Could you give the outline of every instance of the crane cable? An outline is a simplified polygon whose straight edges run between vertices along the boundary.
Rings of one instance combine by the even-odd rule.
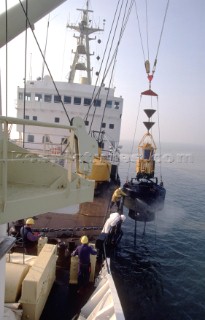
[[[138,27],[139,32],[142,51],[145,63],[145,68],[148,67],[146,71],[148,75],[149,85],[151,89],[151,82],[153,78],[156,68],[157,60],[161,43],[163,31],[164,31],[165,22],[167,15],[169,4],[169,0],[167,0],[167,3],[165,11],[164,17],[160,34],[160,36],[157,48],[156,56],[154,62],[154,64],[152,70],[152,74],[150,74],[149,63],[149,48],[148,19],[148,11],[147,0],[145,0],[146,4],[146,30],[147,46],[147,50],[148,60],[145,61],[145,52],[142,39],[142,35],[140,25],[136,1],[135,2],[135,12],[137,17]],[[131,149],[127,174],[127,181],[129,177],[130,166],[131,162],[131,157],[133,153],[134,145],[135,138],[138,121],[142,95],[140,97],[140,102],[138,107],[138,111],[137,118],[135,126],[135,130],[132,144]],[[161,137],[160,133],[159,116],[159,108],[158,99],[157,97],[158,125],[158,131],[159,135],[158,136],[159,140],[160,164],[160,178],[162,182],[162,178],[161,157]]]
[[[113,77],[114,69],[116,64],[116,60],[120,43],[123,34],[132,8],[134,1],[135,0],[132,0],[128,9],[128,11],[127,13],[128,0],[127,0],[125,8],[123,17],[122,24],[119,37],[119,40],[118,40],[114,55],[113,56],[114,60],[113,61],[113,65],[112,69],[111,74],[109,85],[109,89],[110,89],[111,82]],[[101,122],[102,124],[104,119],[106,108],[106,104],[105,104],[103,112],[102,122]],[[106,100],[107,100],[109,94],[109,90],[108,90]],[[100,128],[101,131],[102,127],[102,125]]]
[[[100,96],[101,89],[105,79],[105,70],[107,69],[108,61],[108,57],[107,59],[103,76],[101,82],[101,84],[96,94],[95,93],[97,85],[97,83],[99,79],[99,74],[98,76],[96,80],[95,87],[93,91],[92,100],[91,98],[91,103],[88,110],[86,115],[85,120],[87,120],[90,110],[93,104],[95,99]],[[119,0],[117,4],[111,27],[108,37],[106,45],[100,67],[99,73],[100,74],[105,57],[108,47],[108,44],[110,40],[116,17],[120,1],[121,0]],[[90,125],[89,132],[90,133],[94,119],[96,110],[95,108],[92,116],[92,120]],[[109,52],[110,54],[110,52],[112,48],[115,35],[116,31],[116,27],[114,33],[111,43],[111,46]],[[120,11],[121,13],[121,9],[120,7]],[[119,15],[118,18],[119,20]],[[109,54],[108,55],[109,58]],[[122,5],[121,6],[122,8]],[[101,122],[102,124],[102,121]]]
[[[137,7],[136,2],[135,0],[135,10],[137,18],[138,23],[138,27],[141,41],[141,45],[144,59],[145,67],[151,89],[151,82],[153,78],[154,74],[156,70],[157,61],[160,47],[163,33],[166,19],[169,6],[169,1],[171,0],[167,0],[167,2],[166,6],[163,20],[161,30],[158,44],[155,58],[151,73],[150,74],[149,49],[149,37],[148,28],[149,30],[148,23],[148,9],[147,0],[145,0],[146,6],[146,29],[147,55],[147,61],[145,58],[145,52],[143,44],[141,31]]]
[[[97,78],[95,84],[92,96],[90,105],[84,119],[87,120],[90,110],[93,104],[94,98],[95,93],[97,85],[99,78],[100,73],[102,69],[102,67],[105,57],[106,52],[108,47],[108,43],[109,43],[112,31],[114,24],[115,19],[119,4],[120,0],[119,0],[117,5],[115,13],[113,19],[111,27],[106,44],[105,49],[103,55],[103,57],[101,61],[100,67]],[[98,92],[96,95],[97,96]],[[101,84],[102,86],[102,83]],[[100,87],[101,89],[101,86]]]
[[[102,79],[101,85],[98,91],[98,95],[100,91],[106,77],[112,65],[111,78],[108,89],[110,88],[112,78],[116,62],[116,58],[117,56],[118,50],[120,43],[121,40],[128,21],[129,16],[131,12],[132,7],[134,2],[134,0],[132,0],[130,5],[129,6],[128,12],[127,13],[128,0],[127,0],[124,12],[123,21],[118,41],[115,49],[111,59],[109,60],[109,54],[107,60],[106,65]],[[120,9],[119,15],[118,16],[117,23],[119,23],[119,19],[121,14],[122,6],[123,3],[122,2]],[[106,102],[104,108],[103,113],[103,117],[101,121],[101,125],[102,124],[106,107]],[[112,47],[113,45],[114,37],[116,33],[116,31],[117,25],[116,25],[113,38],[112,41]],[[106,100],[107,98],[109,93],[109,89],[107,93]],[[109,53],[110,53],[112,48],[111,46]],[[119,5],[119,1],[117,6],[118,7]],[[99,134],[100,135],[101,131]]]
[[[126,181],[130,180],[129,179],[129,175],[131,162],[131,157],[133,153],[134,148],[134,144],[136,133],[137,127],[139,116],[140,111],[141,101],[142,96],[140,94],[140,101],[138,106],[138,110],[137,117],[136,121],[134,134],[132,142],[131,150],[128,162],[128,166],[127,175]]]

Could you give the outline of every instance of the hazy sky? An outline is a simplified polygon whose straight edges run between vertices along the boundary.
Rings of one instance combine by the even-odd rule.
[[[169,7],[159,50],[157,68],[152,84],[152,89],[159,94],[158,104],[159,108],[161,142],[176,142],[204,144],[205,128],[204,122],[205,116],[205,100],[204,96],[205,86],[205,0],[170,0]],[[116,68],[114,73],[113,84],[116,88],[116,94],[124,98],[124,110],[122,120],[121,140],[131,140],[134,134],[140,99],[140,93],[148,88],[148,82],[144,66],[144,59],[140,40],[138,22],[134,6],[121,41],[118,53]],[[69,0],[50,14],[50,23],[47,52],[46,58],[50,69],[55,80],[65,81],[68,74],[71,61],[71,51],[73,44],[72,36],[74,31],[66,29],[66,22],[76,23],[80,13],[76,9],[84,6],[85,0]],[[17,86],[22,86],[24,77],[25,51],[24,43],[25,35],[23,34],[10,42],[8,46],[8,116],[16,116],[15,106]],[[147,0],[148,19],[149,55],[151,67],[155,58],[166,7],[168,0]],[[111,25],[118,0],[91,0],[91,7],[95,12],[95,21],[101,25],[106,18],[105,30],[104,34],[97,34],[97,39],[102,39],[101,50],[99,43],[93,41],[93,51],[102,58],[103,51]],[[42,60],[29,30],[28,35],[27,66],[27,78],[31,77],[35,79],[42,74]],[[148,58],[146,29],[146,19],[145,0],[136,0],[142,38],[146,59]],[[35,33],[42,49],[44,49],[48,16],[35,24]],[[5,91],[5,48],[1,48],[0,53],[0,65],[2,76],[3,95]],[[136,139],[140,139],[142,132],[139,121],[137,123]],[[95,59],[92,66],[98,70],[100,63]],[[0,11],[4,11],[5,1],[0,2]],[[142,99],[141,110],[148,106],[143,104]],[[144,115],[139,120],[147,120]],[[8,0],[8,5],[14,1]],[[2,114],[5,115],[5,107]]]

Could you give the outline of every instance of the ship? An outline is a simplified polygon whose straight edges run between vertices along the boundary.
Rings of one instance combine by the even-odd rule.
[[[162,210],[164,208],[164,204],[166,193],[162,179],[162,175],[160,175],[160,180],[155,174],[155,159],[157,147],[152,134],[151,131],[152,128],[155,123],[152,118],[156,111],[153,107],[153,98],[158,99],[158,94],[151,89],[151,80],[149,89],[141,93],[141,101],[143,101],[143,97],[147,97],[146,102],[147,104],[147,99],[150,103],[150,106],[145,108],[144,111],[148,119],[146,119],[143,123],[146,128],[146,132],[141,139],[138,145],[138,148],[136,164],[136,175],[129,180],[127,180],[123,187],[124,191],[126,192],[126,196],[124,199],[124,205],[129,211],[129,216],[136,221],[142,221],[146,223],[155,219],[155,213]]]
[[[0,116],[0,195],[0,227],[1,232],[0,253],[1,285],[0,318],[21,319],[82,319],[112,318],[124,319],[124,315],[110,269],[109,258],[104,250],[105,260],[98,265],[94,256],[91,262],[90,286],[83,297],[76,296],[77,284],[77,257],[71,257],[72,250],[80,243],[81,236],[86,234],[94,248],[104,224],[110,213],[109,207],[112,193],[120,183],[118,171],[119,159],[119,140],[123,102],[122,97],[115,97],[113,89],[105,87],[104,82],[98,87],[91,85],[90,49],[89,48],[90,34],[100,29],[88,26],[89,1],[86,1],[86,9],[81,9],[82,19],[78,26],[70,25],[67,26],[81,32],[77,38],[77,47],[67,83],[54,82],[50,75],[34,81],[29,80],[24,88],[18,88],[17,118]],[[0,16],[1,30],[6,30],[0,35],[0,45],[3,46],[29,27],[33,29],[34,23],[64,2],[64,0],[40,1],[30,0],[27,8],[26,1],[15,6]],[[44,236],[39,241],[37,257],[25,255],[22,239],[18,235],[18,231],[24,220],[30,217],[35,220],[35,232],[43,232]],[[10,141],[10,131],[13,125],[17,126],[20,138],[16,141]],[[76,70],[87,73],[80,84],[74,83]],[[14,229],[16,234],[9,234],[8,226]],[[9,28],[5,29],[5,20]]]

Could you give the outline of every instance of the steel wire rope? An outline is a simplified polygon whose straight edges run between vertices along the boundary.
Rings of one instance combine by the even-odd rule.
[[[106,107],[106,104],[110,90],[110,88],[113,76],[114,70],[116,63],[116,59],[118,52],[120,41],[118,40],[116,48],[114,55],[114,56],[111,73],[110,77],[109,84],[106,96],[106,101],[103,110],[99,135],[101,134],[102,128],[102,124],[104,119]],[[119,21],[121,14],[123,2],[122,3],[120,9],[120,10],[114,32],[112,40],[112,44],[113,46],[115,36],[116,34]],[[125,17],[127,7],[128,3],[128,0],[127,1],[125,7],[122,23],[121,30],[120,29],[120,34],[121,36],[122,30],[124,28],[122,28]],[[111,46],[110,49],[109,53],[110,55],[112,47]],[[108,61],[107,59],[107,63],[106,66],[107,68]],[[120,39],[120,35],[119,37],[119,39]],[[109,54],[108,56],[109,58]]]
[[[166,19],[169,5],[169,0],[167,0],[166,9],[165,7],[165,12],[164,16],[161,30],[156,54],[152,71],[152,73],[153,75],[156,69],[156,65],[159,52],[159,49],[161,44],[162,36],[164,29]],[[159,120],[159,108],[158,97],[157,99],[158,118],[158,132],[159,142],[160,160],[160,177],[162,181],[162,177],[161,158],[161,140]],[[139,18],[137,10],[136,1],[135,3],[135,9],[138,23],[138,27],[141,41],[141,45],[144,58],[145,61],[145,56],[143,44],[141,31],[140,27]],[[149,52],[148,33],[148,15],[147,0],[146,1],[146,17],[147,35],[147,42],[148,58],[149,60]]]
[[[90,105],[85,118],[84,118],[86,121],[89,114],[90,108],[92,107],[94,99],[93,100],[95,92],[97,85],[97,83],[99,79],[99,77],[102,67],[105,57],[106,52],[108,47],[108,43],[109,43],[112,31],[114,24],[114,23],[118,9],[119,4],[120,0],[118,0],[118,2],[115,12],[112,23],[108,37],[105,48],[103,55],[102,61],[101,62],[98,76],[96,80],[95,85],[92,96]],[[103,83],[101,81],[101,85],[99,89],[100,89]],[[90,133],[90,130],[89,131]]]
[[[143,54],[144,60],[145,62],[145,53],[142,39],[142,35],[140,25],[138,13],[136,2],[136,0],[135,1],[135,10],[137,18],[138,26],[139,33],[140,37],[141,46]]]
[[[161,156],[161,140],[160,125],[159,111],[159,107],[158,96],[157,98],[157,107],[158,111],[157,109],[158,113],[157,111],[158,117],[158,131],[159,147],[159,163],[160,165],[159,164],[160,174],[160,179],[162,183],[162,171]]]
[[[8,5],[7,0],[5,0],[5,4],[6,16],[6,22],[5,20],[6,26],[6,91],[5,89],[6,93],[5,99],[6,107],[6,115],[7,117],[8,109]]]
[[[147,45],[147,49],[148,61],[149,59],[149,41],[148,26],[148,11],[147,0],[145,0],[146,12],[146,33]]]
[[[165,12],[162,24],[159,40],[158,44],[155,58],[152,71],[153,75],[156,69],[157,60],[159,52],[159,50],[161,43],[163,33],[166,19],[169,6],[169,1],[171,0],[167,0],[166,9],[165,7]],[[136,2],[136,0],[135,1],[135,8],[138,24],[138,28],[140,36],[141,41],[141,45],[144,59],[145,61],[145,53],[142,39],[142,35],[141,31],[140,24],[137,7]],[[147,45],[147,49],[148,61],[149,59],[149,44],[148,27],[148,11],[147,0],[145,0],[146,6],[146,25]]]
[[[28,26],[28,22],[26,18],[26,22],[25,29],[26,27],[25,34],[25,48],[24,55],[25,53],[24,59],[25,57],[24,66],[24,92],[23,109],[23,117],[25,120],[26,104],[26,87],[27,71],[27,42],[28,34],[27,30]],[[25,125],[23,125],[23,147],[24,149],[25,137]],[[28,0],[26,0],[26,9],[25,14],[27,18],[28,10]]]
[[[32,32],[32,33],[37,45],[43,60],[45,64],[52,81],[54,86],[57,93],[60,98],[60,101],[66,115],[70,125],[71,123],[71,121],[65,107],[58,89],[54,80],[52,74],[48,65],[41,49],[36,36],[31,23],[27,15],[23,5],[21,1],[22,0],[19,0],[19,2],[25,15],[26,19],[28,22],[30,28]]]
[[[121,28],[119,39],[117,43],[116,47],[113,54],[108,67],[107,68],[104,72],[104,77],[102,82],[103,82],[107,75],[110,69],[113,64],[112,74],[113,74],[115,65],[116,63],[116,58],[118,51],[119,46],[125,29],[129,18],[134,1],[135,0],[132,0],[130,5],[128,11],[126,18],[125,19],[127,5],[128,4],[128,0],[127,0],[124,13],[123,20],[123,21],[126,20],[125,21]],[[104,109],[104,111],[106,107],[106,103]]]
[[[122,25],[121,28],[118,42],[116,48],[114,56],[114,58],[112,70],[109,85],[109,91],[108,89],[107,94],[106,101],[109,94],[110,87],[113,76],[114,70],[116,63],[117,60],[116,60],[118,52],[120,42],[122,38],[123,33],[124,31],[129,17],[133,3],[133,1],[131,1],[131,3],[127,13],[128,0],[127,1],[125,7],[124,13],[122,21]],[[101,124],[103,122],[106,108],[106,104],[105,104],[103,112],[102,120]],[[125,15],[127,14],[127,16]]]
[[[138,107],[137,119],[136,120],[134,134],[131,148],[130,153],[130,155],[128,163],[127,177],[126,181],[127,180],[128,182],[130,169],[131,161],[131,157],[133,153],[135,139],[137,128],[138,121],[139,117],[140,109],[141,105],[142,95],[140,95],[140,99]]]
[[[117,49],[118,51],[118,47],[124,32],[126,25],[127,24],[125,24],[124,28],[120,36],[120,40],[119,40],[114,52],[109,64],[109,65],[106,71],[105,70],[105,75],[104,79],[107,75],[107,74],[111,67],[112,66],[113,60],[115,57],[115,53]],[[132,0],[132,6],[134,1],[135,0]],[[128,20],[128,16],[127,19],[126,23],[127,23]]]
[[[155,61],[157,61],[158,53],[159,53],[159,49],[161,44],[162,36],[164,29],[166,19],[169,5],[169,0],[167,0],[167,4],[166,6],[165,13],[162,26],[160,36],[158,45],[157,49],[156,58],[155,56]],[[155,63],[154,66],[155,67],[156,67]],[[155,73],[155,70],[154,71]]]
[[[123,4],[123,1],[122,1],[118,16],[116,23],[115,28],[111,42],[110,49],[108,53],[107,61],[106,62],[104,71],[103,76],[102,78],[100,87],[95,97],[96,99],[97,95],[99,97],[101,89],[102,86],[106,77],[105,78],[106,69],[107,71],[107,66],[109,61],[109,57],[112,49],[114,40],[116,33],[119,20],[120,17]],[[118,8],[120,1],[118,1],[118,2],[115,13],[111,27],[110,33],[109,34],[105,52],[106,53],[107,50],[107,46],[110,40],[111,35],[115,20],[118,9]],[[95,113],[96,113],[96,109],[94,109],[94,110],[91,123],[90,125],[89,134],[90,132],[93,124]],[[106,102],[107,100],[108,94],[106,97]],[[105,54],[104,54],[103,59],[105,56]],[[101,123],[102,125],[102,121],[101,119]],[[101,133],[101,129],[100,127],[100,131]],[[102,63],[101,66],[102,68]],[[106,103],[105,104],[106,106]],[[99,134],[100,136],[100,133]]]

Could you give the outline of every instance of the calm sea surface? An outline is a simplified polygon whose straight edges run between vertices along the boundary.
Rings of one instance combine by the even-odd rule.
[[[143,235],[144,223],[138,221],[135,228],[135,221],[128,216],[128,212],[124,211],[127,218],[123,225],[124,235],[118,248],[113,254],[111,268],[124,312],[126,320],[198,320],[205,320],[205,171],[204,167],[205,159],[205,148],[186,146],[177,146],[169,145],[164,149],[162,159],[162,174],[165,187],[167,191],[164,210],[157,213],[155,221],[147,223],[145,231]],[[127,178],[129,165],[127,161],[130,157],[126,154],[121,162],[120,173],[122,184]],[[129,176],[135,176],[135,165],[134,160],[130,166]]]

